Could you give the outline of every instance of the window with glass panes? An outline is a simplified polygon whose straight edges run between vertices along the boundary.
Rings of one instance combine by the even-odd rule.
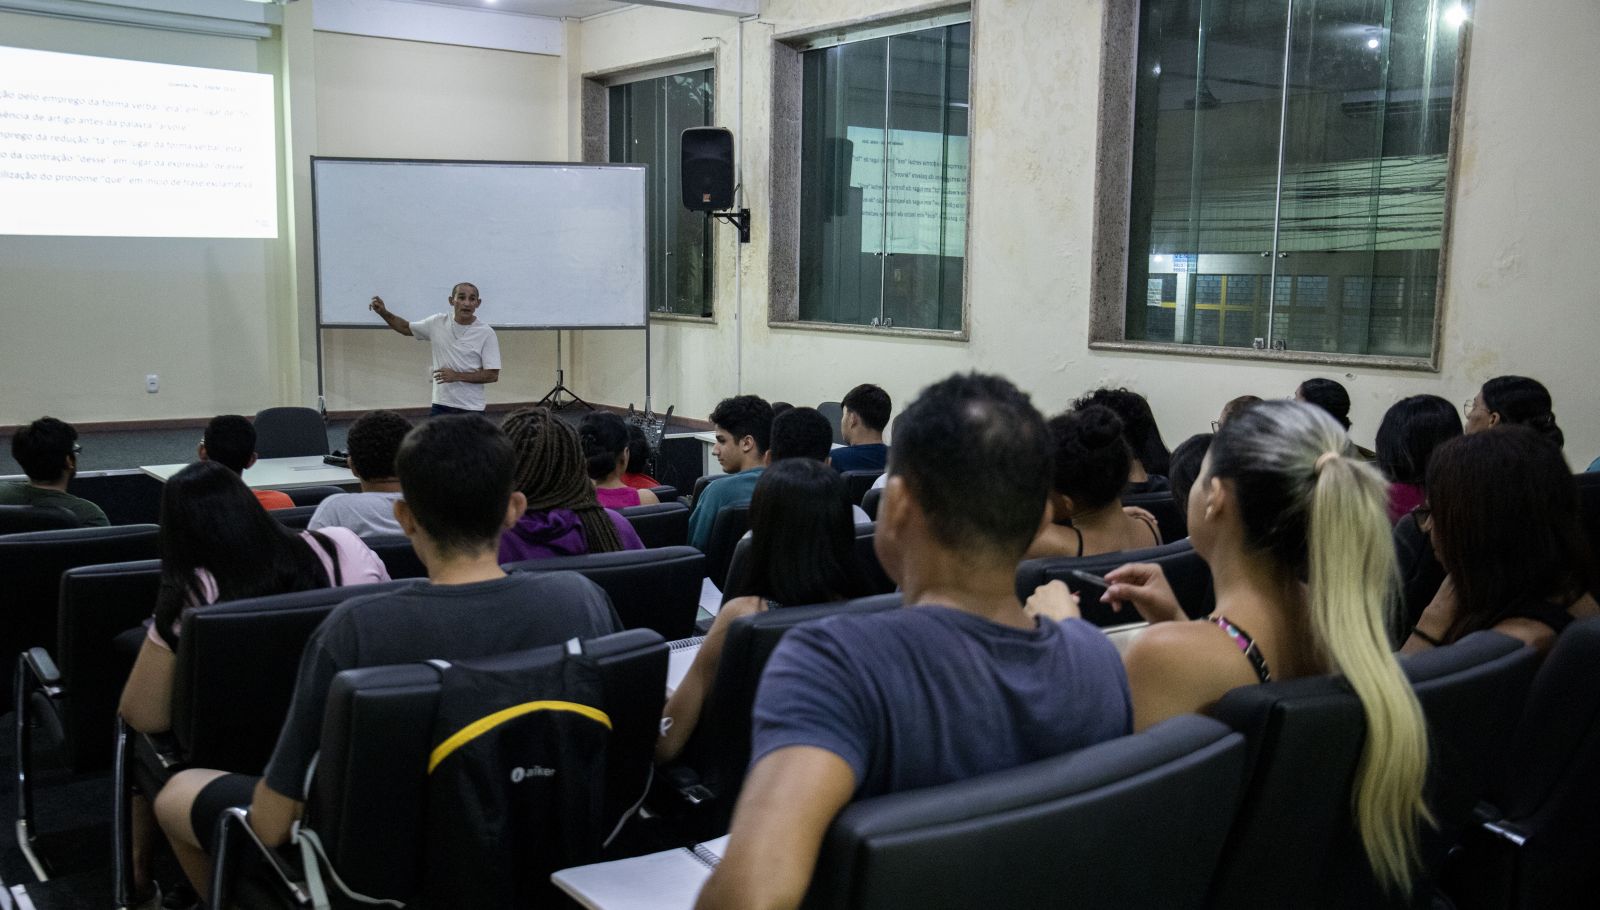
[[[1144,0],[1139,12],[1125,340],[1393,357],[1432,356],[1452,108],[1466,8],[1453,0]]]
[[[649,166],[647,209],[649,308],[653,313],[711,317],[713,304],[712,225],[707,215],[686,210],[681,203],[680,180],[681,155],[680,139],[683,129],[713,124],[714,70],[703,69],[610,86],[609,93],[609,161],[621,163],[642,163]]]
[[[885,35],[878,31],[856,39],[803,50],[798,315],[799,321],[949,331],[962,330],[968,160],[970,22],[960,21]]]

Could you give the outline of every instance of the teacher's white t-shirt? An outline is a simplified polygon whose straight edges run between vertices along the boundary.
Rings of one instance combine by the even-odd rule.
[[[483,369],[501,369],[501,359],[497,338],[493,329],[480,319],[466,326],[456,323],[451,312],[434,315],[409,324],[415,338],[430,342],[432,355],[432,369],[446,368],[457,371],[468,372]],[[468,410],[483,411],[486,405],[485,389],[482,383],[448,382],[433,384],[432,403]]]

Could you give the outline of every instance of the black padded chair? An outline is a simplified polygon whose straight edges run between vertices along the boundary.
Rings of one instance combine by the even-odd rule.
[[[705,488],[711,482],[727,475],[726,474],[704,475],[694,481],[690,498],[691,509],[694,502],[697,502]]]
[[[315,506],[331,496],[347,492],[340,487],[331,485],[320,485],[284,490],[297,507]]]
[[[690,509],[681,503],[674,501],[650,505],[628,507],[618,511],[628,520],[647,548],[657,548],[687,545]]]
[[[293,507],[273,510],[268,513],[287,528],[298,530],[305,530],[318,506],[314,505],[297,505]]]
[[[706,576],[720,588],[725,586],[734,550],[742,536],[750,530],[749,502],[722,507],[714,518],[705,549],[706,557]]]
[[[650,488],[650,489],[657,497],[660,503],[671,503],[677,501],[680,494],[677,488],[671,485],[663,484]]]
[[[697,726],[675,763],[664,773],[665,782],[692,805],[695,817],[687,822],[684,832],[699,840],[725,833],[750,757],[751,717],[757,687],[766,663],[784,633],[797,625],[843,613],[870,613],[899,607],[902,601],[897,593],[826,605],[786,607],[740,618],[729,625],[723,652],[711,691],[707,694]]]
[[[1163,542],[1172,543],[1188,537],[1187,518],[1184,508],[1175,502],[1170,491],[1152,493],[1130,494],[1122,498],[1122,505],[1143,508],[1155,517]]]
[[[1407,514],[1397,522],[1393,531],[1399,577],[1401,582],[1400,601],[1393,613],[1389,632],[1392,646],[1398,649],[1416,625],[1424,610],[1436,595],[1446,573],[1434,554],[1430,539],[1420,528],[1414,514]]]
[[[317,769],[309,794],[305,825],[316,832],[327,851],[329,864],[349,888],[364,895],[410,902],[423,889],[427,771],[434,715],[439,695],[439,674],[432,666],[423,663],[345,671],[335,678],[330,690]],[[667,647],[660,637],[646,630],[633,630],[588,641],[584,649],[600,663],[605,704],[612,726],[603,783],[608,830],[638,803],[650,775],[667,665]],[[235,897],[239,872],[262,860],[272,865],[287,895],[290,881],[302,882],[301,870],[260,846],[251,834],[244,811],[232,810],[223,822],[215,880],[219,885],[215,906],[252,905]],[[511,654],[478,663],[515,669],[560,658],[562,645]]]
[[[158,554],[158,528],[154,525],[127,525],[42,531],[0,536],[0,579],[4,580],[3,612],[0,616],[0,653],[9,662],[19,653],[35,646],[54,652],[57,646],[58,607],[62,574],[69,569],[82,566],[156,558]],[[5,704],[11,704],[11,679],[7,675],[0,683],[4,686]]]
[[[301,407],[272,407],[257,412],[253,422],[257,437],[256,451],[259,458],[273,458],[329,454],[326,425],[322,416],[316,409]]]
[[[1138,733],[1023,766],[944,785],[863,800],[846,807],[829,827],[804,906],[808,910],[886,910],[892,908],[1046,907],[1050,906],[1200,908],[1237,805],[1246,756],[1244,737],[1212,719],[1185,714]]]
[[[860,505],[871,487],[884,472],[880,470],[852,470],[842,472],[842,476],[846,482],[847,492],[851,503]]]
[[[1038,586],[1053,580],[1062,580],[1072,590],[1080,593],[1080,609],[1084,618],[1097,626],[1107,627],[1139,621],[1139,616],[1127,605],[1119,611],[1098,601],[1104,589],[1071,575],[1074,569],[1101,576],[1123,565],[1134,562],[1153,562],[1161,565],[1185,613],[1192,618],[1204,616],[1211,612],[1215,602],[1210,570],[1186,538],[1158,547],[1083,557],[1050,557],[1023,561],[1017,569],[1016,586],[1018,598],[1025,601]]]
[[[427,569],[415,552],[410,540],[403,535],[382,535],[362,539],[383,561],[391,579],[426,578],[428,574]]]
[[[123,685],[132,666],[131,654],[119,653],[113,643],[118,634],[137,626],[152,613],[160,582],[160,563],[156,559],[72,568],[62,574],[56,650],[36,646],[18,657],[15,697],[18,840],[22,849],[48,868],[47,861],[33,852],[34,735],[52,748],[60,763],[75,774],[103,771],[111,763],[111,740],[105,733],[111,729]]]
[[[706,557],[693,547],[679,546],[530,560],[509,564],[503,567],[510,572],[578,571],[605,590],[625,629],[651,629],[669,641],[693,636]]]
[[[1580,516],[1591,547],[1596,555],[1600,555],[1600,472],[1589,472],[1576,475],[1575,480],[1578,489]]]
[[[825,401],[818,404],[816,410],[829,420],[832,430],[834,444],[844,444],[845,440],[842,434],[842,416],[843,404],[838,401]]]
[[[0,535],[52,530],[70,529],[80,527],[81,523],[76,516],[64,509],[52,506],[0,505]]]
[[[1562,632],[1534,679],[1524,711],[1507,743],[1510,755],[1490,799],[1478,807],[1480,826],[1468,836],[1459,855],[1452,856],[1448,891],[1458,907],[1469,910],[1575,907],[1592,903],[1600,887],[1600,867],[1593,861],[1600,852],[1600,755],[1600,686],[1595,686],[1595,668],[1600,665],[1600,617],[1574,623]]]
[[[869,489],[863,496],[860,504],[862,508],[872,520],[876,521],[877,517],[878,509],[882,494],[882,487]]]
[[[301,656],[312,633],[338,604],[353,597],[405,587],[413,582],[404,581],[306,591],[213,604],[184,611],[175,661],[170,732],[162,734],[135,734],[118,720],[113,785],[114,879],[118,901],[125,906],[131,893],[131,845],[128,821],[129,801],[133,788],[152,795],[176,772],[190,766],[253,774],[261,773],[274,748],[292,696]]]

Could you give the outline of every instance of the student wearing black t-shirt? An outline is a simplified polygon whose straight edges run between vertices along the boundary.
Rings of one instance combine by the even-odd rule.
[[[217,819],[229,807],[249,804],[253,831],[270,847],[282,844],[303,808],[309,771],[318,747],[327,692],[334,676],[342,670],[434,659],[457,660],[488,656],[611,633],[621,628],[603,590],[574,572],[507,576],[496,562],[499,537],[525,510],[524,496],[512,490],[515,458],[510,442],[496,427],[477,415],[438,416],[408,433],[395,460],[404,499],[395,502],[395,515],[429,573],[429,580],[395,591],[356,598],[338,606],[314,633],[303,654],[291,707],[264,778],[194,768],[177,774],[156,799],[156,814],[189,878],[202,894],[209,888],[210,854]]]
[[[1035,619],[1025,613],[1014,592],[1014,568],[1044,519],[1052,450],[1043,419],[1019,390],[1001,378],[972,374],[954,376],[925,390],[902,419],[877,520],[876,549],[885,571],[901,586],[907,607],[875,614],[834,616],[791,630],[775,650],[758,689],[753,717],[752,766],[735,811],[728,850],[699,897],[698,908],[797,907],[807,888],[826,829],[838,812],[853,799],[958,780],[1031,762],[1125,734],[1132,724],[1127,684],[1114,648],[1102,633],[1080,620]],[[962,723],[929,724],[929,717],[962,718]]]

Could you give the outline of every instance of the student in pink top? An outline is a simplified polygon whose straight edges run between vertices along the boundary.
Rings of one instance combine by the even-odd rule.
[[[578,430],[588,474],[594,483],[597,500],[603,508],[620,509],[632,506],[656,504],[660,501],[653,491],[630,486],[622,479],[631,464],[628,427],[622,417],[614,413],[597,411],[586,414],[580,422]]]

